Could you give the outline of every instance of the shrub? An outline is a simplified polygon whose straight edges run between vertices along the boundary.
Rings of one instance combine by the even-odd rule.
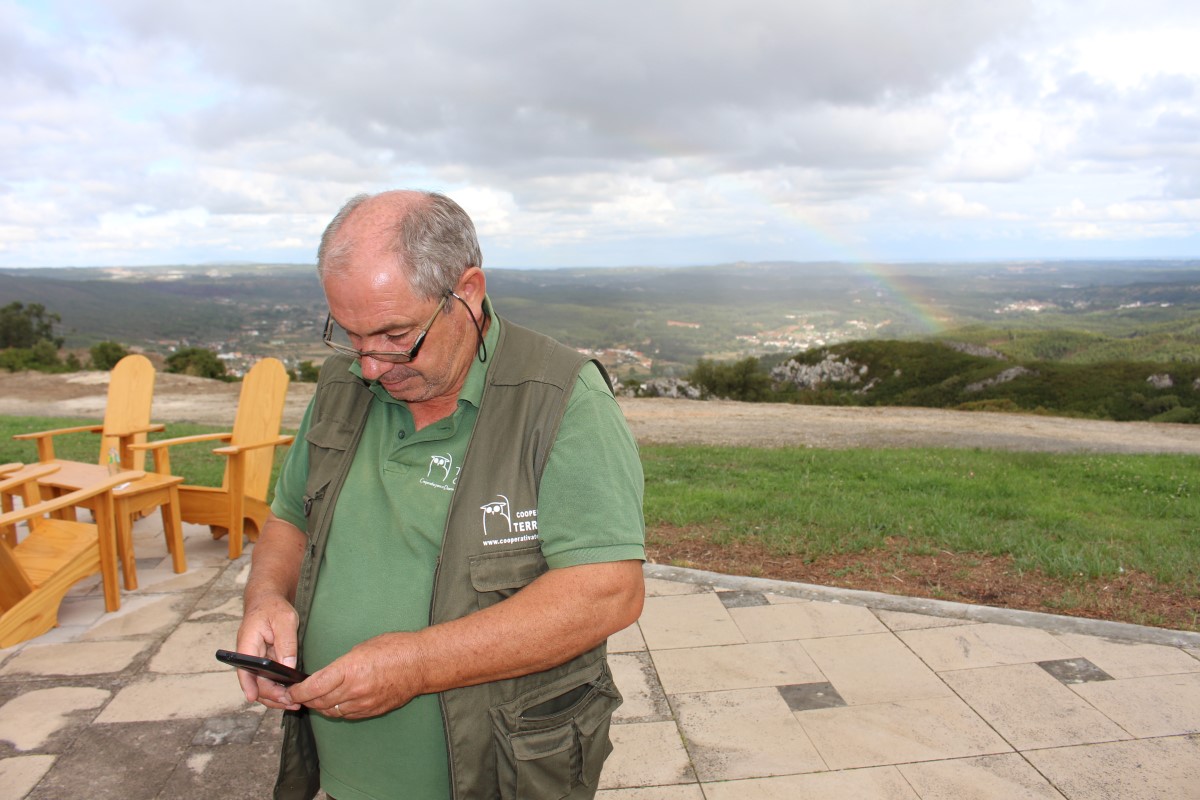
[[[698,386],[704,396],[735,400],[755,402],[771,399],[772,394],[770,377],[761,370],[758,359],[750,357],[730,364],[701,359],[686,380],[694,386]]]
[[[1163,395],[1165,396],[1154,397],[1147,400],[1143,403],[1143,409],[1148,415],[1153,416],[1165,413],[1174,409],[1181,405],[1179,398],[1175,395]]]
[[[1200,413],[1195,409],[1182,406],[1178,406],[1169,410],[1151,417],[1150,421],[1154,422],[1173,423],[1193,423],[1200,422]]]
[[[297,379],[299,382],[316,383],[319,378],[320,369],[314,365],[312,361],[300,361]]]
[[[44,372],[61,372],[70,371],[71,367],[59,360],[57,348],[51,341],[43,339],[37,342],[33,346],[25,348],[10,348],[0,351],[0,366],[9,371],[33,370]]]
[[[186,348],[178,351],[166,359],[167,372],[209,378],[223,378],[225,374],[225,365],[214,352],[203,348]]]
[[[129,354],[127,349],[116,341],[104,341],[90,347],[90,355],[92,368],[96,370],[109,371],[123,358]]]

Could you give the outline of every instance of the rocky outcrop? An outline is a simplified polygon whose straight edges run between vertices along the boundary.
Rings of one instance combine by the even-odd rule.
[[[835,355],[829,353],[824,360],[816,364],[804,364],[791,360],[772,369],[770,375],[775,382],[781,384],[792,384],[803,390],[816,389],[830,383],[840,383],[852,385],[861,383],[868,371],[868,367],[857,363],[847,358],[839,361]]]
[[[1000,352],[982,345],[977,345],[960,342],[945,342],[946,345],[955,351],[974,356],[994,359],[1003,361],[1007,361],[1008,357],[1004,354]]]
[[[993,386],[1009,382],[1024,375],[1034,375],[1036,373],[1022,366],[1017,366],[1005,370],[991,378],[969,384],[963,390],[968,393],[976,393]]]
[[[675,378],[654,378],[640,384],[630,392],[627,388],[625,393],[638,397],[659,397],[697,400],[701,399],[701,392],[699,388],[691,385],[687,380]]]

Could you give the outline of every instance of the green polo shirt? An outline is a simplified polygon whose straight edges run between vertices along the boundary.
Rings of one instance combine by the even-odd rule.
[[[309,672],[322,668],[364,640],[386,632],[420,630],[428,625],[434,573],[455,483],[478,412],[488,368],[476,359],[460,393],[455,413],[417,432],[406,403],[393,399],[378,383],[371,387],[375,397],[345,485],[338,500],[315,591],[303,649],[303,664]],[[618,406],[597,369],[589,363],[579,375],[539,489],[538,526],[543,552],[551,568],[644,558],[643,477],[636,447]],[[340,800],[377,800],[406,797],[449,798],[448,757],[437,695],[425,695],[380,717],[355,722],[310,715],[320,758],[322,789]],[[308,466],[307,447],[293,446],[281,469],[271,510],[279,517],[304,530],[303,497]],[[494,352],[501,322],[487,304],[493,323],[484,341],[489,353]],[[310,405],[296,439],[303,443],[309,424]]]

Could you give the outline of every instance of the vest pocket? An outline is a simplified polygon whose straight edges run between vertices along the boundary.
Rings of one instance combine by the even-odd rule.
[[[501,796],[505,800],[559,800],[581,784],[596,789],[605,759],[613,749],[608,735],[612,713],[623,701],[603,660],[551,685],[527,694],[493,710],[493,718],[500,729],[498,760]]]
[[[549,569],[538,544],[470,556],[469,563],[471,582],[476,594],[479,609],[493,605],[509,597]]]
[[[323,419],[318,421],[314,421],[307,433],[305,438],[308,443],[323,449],[334,450],[345,450],[349,448],[357,429],[352,424],[333,419]]]
[[[513,735],[511,741],[516,762],[516,791],[514,797],[523,800],[527,798],[562,798],[570,792],[573,777],[578,771],[576,764],[577,757],[576,737],[572,725],[565,725],[556,728]]]
[[[313,524],[321,519],[326,503],[326,493],[335,476],[328,465],[337,466],[352,442],[355,432],[353,428],[336,420],[320,420],[313,423],[305,438],[309,448],[310,467],[305,488],[303,511],[309,522],[308,527],[310,538],[317,526]]]

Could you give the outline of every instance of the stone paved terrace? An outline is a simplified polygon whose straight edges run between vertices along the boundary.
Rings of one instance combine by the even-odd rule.
[[[649,565],[647,606],[639,623],[610,640],[611,663],[626,700],[613,725],[614,748],[597,795],[605,800],[759,800],[793,798],[932,800],[1042,798],[1146,800],[1200,798],[1200,635],[709,574]],[[230,562],[203,527],[187,526],[188,573],[171,573],[156,515],[136,526],[140,589],[125,593],[121,611],[105,615],[97,580],[80,583],[62,608],[61,627],[37,639],[0,652],[0,799],[267,798],[277,759],[278,715],[245,704],[230,669],[213,660],[214,649],[233,646],[249,557]]]

